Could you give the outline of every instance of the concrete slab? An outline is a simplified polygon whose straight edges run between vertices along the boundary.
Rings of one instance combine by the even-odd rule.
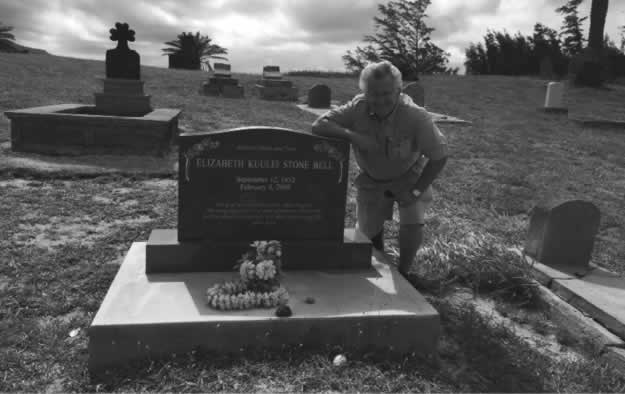
[[[178,133],[178,118],[182,110],[162,108],[156,109],[142,116],[126,116],[98,115],[95,106],[80,104],[63,104],[14,110],[5,112],[5,116],[10,119],[11,145],[13,151],[59,155],[110,154],[122,155],[127,154],[163,156],[169,152],[173,142]]]
[[[569,303],[592,317],[614,333],[625,339],[625,278],[600,268],[597,268],[582,278],[576,279],[557,279],[552,282],[551,289]]]
[[[282,282],[289,292],[293,316],[288,318],[275,318],[273,309],[257,309],[245,311],[219,312],[205,305],[205,289],[218,282],[235,278],[236,272],[215,273],[145,274],[145,242],[132,245],[89,329],[89,369],[94,371],[110,366],[119,366],[128,361],[190,351],[198,348],[221,352],[239,352],[244,348],[259,347],[279,350],[284,345],[302,344],[315,346],[340,345],[346,348],[377,348],[402,353],[415,351],[429,353],[436,351],[440,329],[439,314],[393,267],[374,257],[371,269],[352,271],[296,271],[286,272]],[[310,305],[305,302],[306,297],[314,297],[316,302]]]
[[[526,262],[531,268],[534,279],[544,286],[549,287],[554,279],[561,279],[566,280],[577,279],[573,272],[576,269],[570,270],[572,269],[567,270],[564,268],[557,269],[543,264],[529,256],[524,254],[520,251],[515,251],[524,258]]]
[[[453,124],[470,125],[473,123],[458,118],[438,113],[430,112],[433,118],[435,124]],[[338,105],[334,105],[330,108],[314,108],[310,107],[306,104],[296,104],[298,108],[302,110],[313,114],[317,116],[321,116],[331,109],[338,107]]]

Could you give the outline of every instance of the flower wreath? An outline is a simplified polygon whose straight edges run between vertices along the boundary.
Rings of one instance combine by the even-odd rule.
[[[279,281],[281,274],[281,244],[277,241],[256,241],[250,245],[255,249],[246,253],[238,261],[234,268],[239,271],[240,279],[217,284],[207,289],[207,302],[210,307],[220,310],[237,310],[257,308],[271,308],[282,305],[286,305],[289,297],[288,293]]]

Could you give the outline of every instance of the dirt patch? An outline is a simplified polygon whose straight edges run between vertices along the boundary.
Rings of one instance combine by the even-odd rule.
[[[98,240],[110,234],[118,227],[125,225],[135,226],[151,222],[152,220],[149,216],[141,215],[141,216],[115,220],[111,221],[101,221],[95,222],[91,217],[87,216],[73,218],[69,217],[58,217],[54,216],[49,218],[47,223],[27,224],[22,224],[18,225],[18,231],[13,236],[13,241],[18,244],[25,246],[32,245],[50,250],[53,250],[62,245],[73,243],[79,243],[83,245],[92,246]]]
[[[161,189],[165,189],[172,188],[177,186],[177,181],[168,179],[153,179],[151,180],[147,180],[142,182],[142,184],[148,187]]]
[[[110,204],[114,202],[112,199],[106,197],[100,196],[95,196],[91,199],[95,202],[105,204]]]
[[[493,326],[502,325],[510,329],[518,337],[534,350],[552,359],[562,362],[579,362],[585,360],[585,356],[569,347],[560,344],[556,335],[550,330],[544,333],[537,332],[530,324],[523,324],[513,320],[511,317],[502,315],[496,308],[496,301],[480,297],[473,298],[465,296],[457,298],[474,305],[476,310],[483,316],[488,317],[489,321]],[[527,319],[535,318],[539,320],[539,317],[535,316]]]

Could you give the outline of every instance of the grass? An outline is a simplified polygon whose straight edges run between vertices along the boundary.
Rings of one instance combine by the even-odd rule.
[[[86,331],[131,242],[146,239],[151,229],[176,226],[176,179],[165,177],[92,175],[77,177],[6,169],[0,173],[0,300],[0,391],[447,391],[512,391],[617,392],[625,390],[624,379],[588,351],[582,359],[567,362],[546,355],[522,339],[514,329],[519,320],[497,325],[471,303],[460,307],[451,302],[450,289],[463,286],[495,299],[499,310],[532,310],[534,295],[525,268],[508,248],[522,246],[528,221],[527,211],[538,201],[547,196],[589,199],[599,206],[603,215],[593,261],[624,274],[625,239],[625,184],[622,178],[625,144],[620,134],[606,130],[583,129],[560,115],[550,115],[537,111],[544,97],[544,82],[529,78],[436,76],[421,78],[426,90],[426,104],[431,110],[471,120],[474,127],[442,126],[451,146],[453,158],[436,186],[436,204],[427,216],[426,239],[411,278],[441,313],[443,331],[437,360],[420,358],[390,359],[383,355],[349,354],[346,368],[333,368],[330,358],[342,349],[290,349],[282,354],[248,354],[239,358],[197,353],[137,364],[131,368],[93,379],[85,371],[88,354]],[[265,102],[250,96],[257,75],[238,75],[249,97],[244,100],[217,99],[196,94],[206,74],[200,72],[143,67],[146,89],[156,107],[184,108],[181,125],[191,130],[210,130],[247,125],[269,125],[307,130],[315,117],[287,103]],[[103,63],[41,55],[4,55],[0,55],[0,83],[8,88],[0,91],[0,110],[67,102],[92,103],[92,93],[101,89],[94,77],[103,74]],[[346,101],[358,90],[356,79],[290,76],[302,93],[316,82],[330,85],[335,100]],[[531,329],[545,338],[558,335],[555,327],[537,324],[534,318]],[[396,250],[397,222],[387,223],[387,249]],[[354,225],[354,189],[349,187],[346,225]],[[0,119],[0,142],[8,140],[8,122]],[[583,346],[560,336],[566,347],[584,352]],[[78,336],[68,334],[79,327]],[[357,171],[352,165],[350,179]]]

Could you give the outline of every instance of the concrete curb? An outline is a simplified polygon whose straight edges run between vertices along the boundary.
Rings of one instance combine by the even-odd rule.
[[[591,343],[598,352],[601,358],[613,367],[625,373],[625,337],[619,328],[622,324],[618,320],[582,297],[569,291],[562,291],[563,285],[580,279],[573,273],[565,273],[540,263],[527,256],[523,256],[531,267],[532,273],[538,286],[540,301],[547,310],[552,321],[574,338]],[[602,269],[592,264],[589,272]]]

